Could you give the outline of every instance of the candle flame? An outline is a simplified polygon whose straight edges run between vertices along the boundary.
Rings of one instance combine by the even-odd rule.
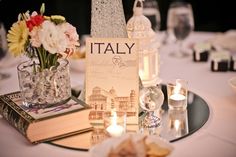
[[[174,94],[178,94],[179,93],[181,88],[181,84],[180,83],[176,81],[176,86],[174,88],[174,92],[173,90]]]

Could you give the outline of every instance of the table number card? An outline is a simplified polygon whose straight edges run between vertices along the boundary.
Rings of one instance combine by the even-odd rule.
[[[86,102],[93,108],[89,115],[89,119],[93,122],[97,123],[101,123],[103,118],[103,111],[111,111],[114,107],[117,112],[127,112],[127,124],[138,124],[138,111],[139,107],[138,104],[139,90],[138,61],[138,45],[135,39],[121,38],[89,38],[86,42]]]

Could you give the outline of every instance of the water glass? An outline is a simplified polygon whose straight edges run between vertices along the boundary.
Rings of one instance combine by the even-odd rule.
[[[157,32],[158,31],[160,30],[161,26],[161,20],[159,8],[158,4],[156,0],[145,0],[143,3],[143,14],[150,20],[152,27],[153,30]]]
[[[193,30],[194,28],[194,21],[192,7],[190,3],[184,2],[172,2],[170,6],[168,11],[167,28],[167,32],[171,39],[172,38],[174,37],[177,41],[178,46],[177,51],[178,52],[173,52],[172,51],[171,56],[180,58],[188,56],[188,55],[183,48],[183,42],[189,35]]]

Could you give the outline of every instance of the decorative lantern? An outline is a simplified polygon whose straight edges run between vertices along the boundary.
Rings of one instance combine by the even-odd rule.
[[[159,74],[159,53],[158,51],[160,44],[157,37],[155,32],[153,31],[151,27],[151,23],[148,18],[143,15],[143,4],[142,0],[136,0],[134,3],[133,11],[133,15],[129,20],[127,23],[127,27],[128,37],[138,39],[139,43],[139,75],[141,79],[144,86],[148,86],[153,85],[160,83]]]

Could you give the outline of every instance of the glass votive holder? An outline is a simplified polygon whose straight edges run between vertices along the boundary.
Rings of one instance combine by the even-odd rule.
[[[179,137],[183,136],[187,134],[188,134],[189,130],[188,125],[188,121],[187,110],[168,110],[168,130],[169,136],[176,138]]]
[[[176,80],[168,82],[167,85],[168,104],[169,109],[182,110],[186,109],[187,107],[187,102],[188,86],[188,82],[186,80],[180,79],[176,79]]]
[[[106,111],[108,112],[104,112],[103,117],[104,122],[104,126],[105,132],[106,132],[108,136],[114,137],[118,137],[125,133],[126,131],[126,113],[124,112],[110,111]]]

